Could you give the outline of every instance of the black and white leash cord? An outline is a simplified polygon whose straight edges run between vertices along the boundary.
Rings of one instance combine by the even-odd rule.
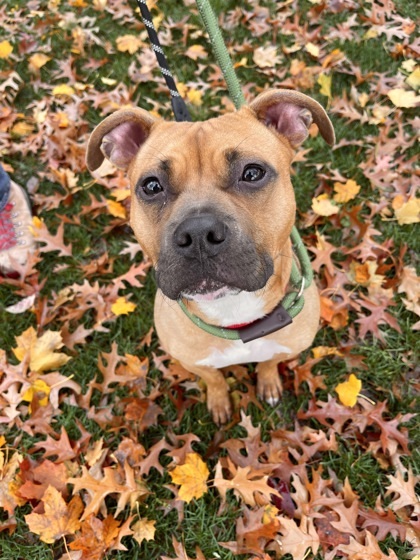
[[[143,22],[145,26],[154,52],[159,65],[160,70],[164,78],[170,92],[172,108],[176,121],[190,121],[192,120],[186,105],[179,93],[173,76],[170,70],[156,31],[155,27],[153,23],[151,14],[147,5],[146,0],[137,0]]]

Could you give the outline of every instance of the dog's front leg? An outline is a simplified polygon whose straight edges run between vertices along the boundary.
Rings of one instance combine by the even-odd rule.
[[[207,406],[212,415],[214,421],[218,424],[223,424],[227,422],[231,415],[231,404],[229,394],[229,388],[222,372],[214,368],[203,366],[193,366],[181,362],[182,366],[189,371],[199,376],[206,383],[207,389]]]
[[[257,378],[257,393],[259,398],[267,402],[271,406],[275,406],[280,400],[282,393],[282,384],[278,372],[278,364],[286,359],[290,359],[290,355],[277,355],[275,359],[259,363],[256,368]]]

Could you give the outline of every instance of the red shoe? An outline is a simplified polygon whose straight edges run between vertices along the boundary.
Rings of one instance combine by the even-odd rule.
[[[11,273],[14,268],[14,262],[21,264],[25,264],[29,254],[33,252],[35,245],[33,236],[31,232],[32,219],[32,215],[28,199],[26,194],[22,188],[11,180],[0,165],[0,272]]]

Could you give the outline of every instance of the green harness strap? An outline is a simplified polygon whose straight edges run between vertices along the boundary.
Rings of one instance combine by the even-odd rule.
[[[208,0],[195,0],[208,34],[213,50],[226,81],[229,93],[237,109],[246,103],[231,60],[218,25],[217,19]],[[281,303],[292,319],[296,317],[302,309],[304,304],[303,291],[312,283],[313,273],[308,254],[297,229],[294,225],[291,234],[292,247],[299,263],[299,268],[294,258],[289,282],[292,288],[284,297]],[[194,324],[208,333],[218,337],[233,340],[241,339],[237,329],[228,329],[209,324],[190,312],[184,302],[180,298],[178,302],[181,308]]]

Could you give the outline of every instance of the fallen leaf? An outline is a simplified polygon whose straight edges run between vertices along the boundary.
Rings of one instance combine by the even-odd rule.
[[[7,40],[3,40],[5,41],[0,42],[0,57],[1,59],[5,59],[9,57],[13,50],[13,46]]]
[[[79,496],[74,496],[68,505],[62,497],[61,493],[52,486],[49,486],[45,492],[42,499],[45,512],[41,514],[33,513],[25,516],[25,520],[29,527],[30,531],[40,536],[40,540],[50,544],[66,535],[75,533],[80,527],[80,522],[79,518],[83,510],[83,503]]]
[[[320,53],[320,50],[318,46],[311,42],[310,42],[305,45],[305,50],[310,53],[310,54],[316,58],[318,58]]]
[[[123,205],[119,202],[107,199],[107,205],[110,213],[114,216],[119,218],[126,219],[127,216],[126,211]]]
[[[32,327],[23,332],[20,336],[16,337],[17,347],[12,349],[14,354],[19,361],[22,361],[28,354],[30,359],[30,367],[33,372],[41,372],[49,370],[57,369],[68,362],[72,358],[62,353],[57,353],[56,350],[63,347],[62,338],[60,333],[56,331],[47,331],[38,338],[34,328]]]
[[[127,52],[133,54],[138,51],[141,46],[143,46],[143,42],[139,38],[138,36],[130,34],[125,35],[121,36],[116,39],[117,50],[121,52]]]
[[[135,310],[137,306],[133,303],[128,301],[125,297],[121,297],[116,300],[116,301],[111,307],[111,312],[118,316],[125,314],[125,315],[130,313],[134,311]]]
[[[337,182],[334,183],[334,190],[336,194],[334,194],[333,199],[338,203],[345,203],[355,198],[359,192],[361,187],[354,180],[350,179],[344,184]]]
[[[321,87],[320,88],[320,93],[325,96],[330,100],[331,100],[332,96],[331,87],[332,89],[332,77],[329,75],[323,73],[318,77],[317,82]]]
[[[207,52],[202,45],[196,44],[191,46],[185,51],[185,55],[194,60],[207,58],[208,55]]]
[[[33,327],[30,327],[20,335],[16,337],[17,347],[13,349],[13,353],[20,362],[29,354],[29,365],[32,371],[41,372],[53,369],[57,369],[67,363],[71,358],[65,354],[54,352],[63,346],[61,335],[58,331],[46,331],[43,335],[38,338]]]
[[[181,486],[178,497],[188,503],[194,498],[200,498],[208,490],[206,482],[209,475],[209,471],[207,466],[198,454],[194,453],[187,453],[184,465],[177,465],[170,473],[173,482]]]
[[[49,396],[51,389],[42,379],[36,379],[34,383],[26,390],[22,396],[22,400],[30,403],[29,408],[29,412],[31,412],[31,407],[32,401],[35,395],[37,396],[39,406],[46,406],[49,400]]]
[[[387,94],[392,102],[396,107],[405,108],[415,108],[420,101],[420,96],[416,96],[415,92],[405,90],[401,88],[397,88],[390,90]]]
[[[66,84],[62,84],[53,88],[52,93],[54,96],[58,96],[62,95],[66,96],[70,96],[74,95],[75,91],[74,88]]]
[[[6,307],[5,309],[8,313],[17,314],[23,313],[28,310],[32,307],[35,301],[36,296],[37,295],[33,294],[21,300],[17,303],[13,305]]]
[[[253,56],[253,60],[256,65],[261,68],[267,68],[274,67],[275,65],[280,63],[281,59],[278,54],[277,47],[273,45],[270,45],[266,47],[259,47],[255,49]]]
[[[155,529],[156,520],[150,520],[142,518],[138,521],[132,526],[133,534],[133,538],[140,544],[145,540],[147,541],[154,540],[156,528]]]
[[[318,347],[316,347],[312,348],[313,357],[316,359],[321,358],[326,356],[335,355],[341,357],[343,356],[343,353],[339,351],[337,347],[316,346]]]
[[[362,387],[362,383],[354,374],[350,374],[348,381],[341,383],[336,386],[335,390],[339,397],[340,402],[346,406],[352,407],[356,404],[358,396],[360,392]]]
[[[416,90],[420,87],[420,67],[417,67],[405,80],[407,84],[411,87]]]
[[[29,66],[30,70],[34,72],[38,70],[51,60],[51,57],[48,56],[42,53],[34,53],[29,59]]]
[[[317,197],[312,198],[312,208],[315,213],[321,216],[327,217],[335,214],[339,212],[339,207],[334,204],[331,199],[329,199],[327,194],[322,194]]]
[[[404,225],[408,224],[417,223],[420,221],[420,198],[413,198],[402,204],[399,208],[395,208],[394,211],[399,225]]]

